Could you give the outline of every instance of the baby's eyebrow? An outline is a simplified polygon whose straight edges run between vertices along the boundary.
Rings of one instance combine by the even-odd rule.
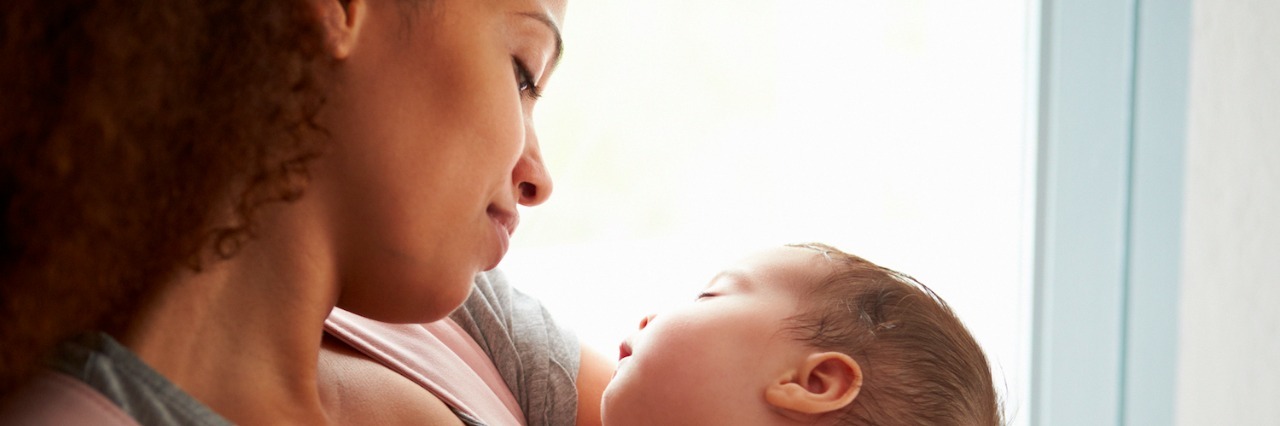
[[[724,286],[748,288],[752,287],[754,284],[749,275],[743,273],[739,271],[731,270],[726,270],[719,273],[707,284],[706,288],[709,288],[718,283],[725,282]]]

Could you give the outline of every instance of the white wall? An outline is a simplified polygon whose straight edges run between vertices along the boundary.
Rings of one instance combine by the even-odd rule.
[[[1273,0],[1197,0],[1194,4],[1186,184],[1177,415],[1180,425],[1280,425],[1280,24],[1280,2]]]

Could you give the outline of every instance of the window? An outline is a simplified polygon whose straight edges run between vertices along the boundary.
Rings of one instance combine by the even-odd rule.
[[[656,0],[641,2],[578,2],[569,7],[566,56],[537,112],[539,138],[556,187],[548,204],[521,212],[525,218],[502,267],[519,287],[542,298],[560,321],[576,329],[585,343],[611,354],[645,314],[691,300],[718,269],[751,250],[792,242],[821,241],[916,277],[946,298],[977,337],[990,357],[1012,424],[1025,424],[1030,366],[1030,292],[1035,179],[1033,85],[1037,28],[1026,0],[927,0],[699,1]]]

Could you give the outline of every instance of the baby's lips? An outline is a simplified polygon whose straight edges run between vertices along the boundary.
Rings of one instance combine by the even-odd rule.
[[[628,340],[621,343],[619,350],[619,360],[621,360],[631,356],[632,352],[632,348]]]

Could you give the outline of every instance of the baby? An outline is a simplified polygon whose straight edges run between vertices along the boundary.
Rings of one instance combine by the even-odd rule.
[[[693,304],[642,320],[639,331],[622,344],[617,374],[604,392],[603,417],[607,426],[646,425],[761,425],[808,424],[833,425],[996,425],[1001,422],[997,398],[986,358],[978,344],[946,304],[935,293],[911,278],[823,244],[806,244],[779,248],[750,257],[716,276]]]

